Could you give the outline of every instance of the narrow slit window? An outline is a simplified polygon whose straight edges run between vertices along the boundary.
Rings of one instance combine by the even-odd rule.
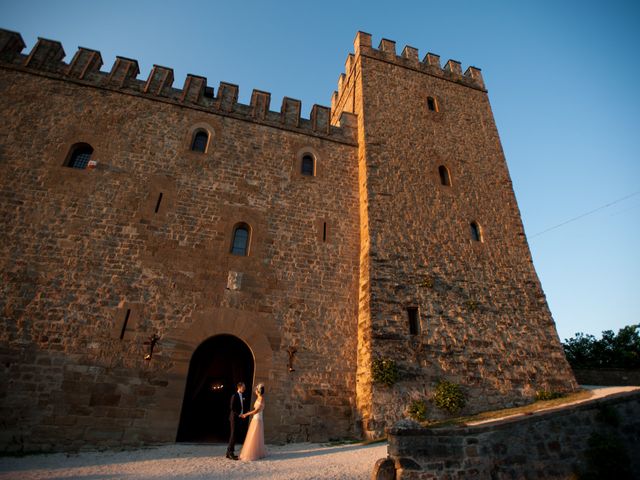
[[[447,167],[443,165],[442,165],[437,169],[439,170],[440,180],[442,185],[447,186],[451,186],[451,178],[450,173]]]
[[[131,311],[130,309],[127,309],[123,323],[120,335],[120,340],[122,340],[123,339],[126,332],[126,330]]]
[[[483,242],[482,230],[481,229],[480,225],[476,222],[475,221],[470,224],[472,238],[474,241]]]
[[[325,221],[323,224],[323,242],[326,242],[327,238],[327,224]]]
[[[206,150],[209,138],[209,136],[207,132],[200,130],[195,133],[192,144],[191,150],[197,152],[204,153]]]
[[[232,247],[230,252],[234,255],[243,256],[247,256],[248,254],[250,235],[250,231],[248,225],[244,224],[239,224],[241,225],[236,226],[234,230]]]
[[[430,97],[427,98],[427,105],[429,110],[437,112],[438,110],[438,108],[437,103],[435,98],[430,96]]]
[[[155,209],[155,213],[158,213],[161,203],[163,195],[163,193],[161,192],[158,197],[158,198]]]
[[[311,176],[315,176],[315,160],[313,156],[309,154],[305,154],[302,159],[302,163],[301,170],[302,175]]]
[[[418,335],[420,332],[419,316],[419,312],[418,307],[407,307],[407,314],[409,326],[409,333],[412,335]]]
[[[77,144],[72,147],[71,152],[65,165],[71,168],[86,169],[93,153],[93,149],[90,145],[86,144]]]

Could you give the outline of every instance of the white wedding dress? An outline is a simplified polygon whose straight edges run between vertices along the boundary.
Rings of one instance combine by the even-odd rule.
[[[239,458],[244,461],[251,461],[266,457],[266,450],[264,440],[264,429],[263,414],[264,404],[262,398],[259,398],[254,405],[254,409],[258,409],[257,413],[253,415],[245,439]]]

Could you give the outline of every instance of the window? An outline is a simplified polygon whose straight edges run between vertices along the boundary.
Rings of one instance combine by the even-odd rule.
[[[234,255],[243,256],[247,256],[248,254],[250,238],[250,229],[248,225],[243,223],[237,225],[234,229],[232,246],[231,247],[231,253]]]
[[[482,232],[480,225],[476,222],[475,221],[470,224],[471,230],[472,239],[475,241],[481,242],[483,241]]]
[[[192,144],[191,149],[192,151],[204,153],[206,150],[209,138],[208,132],[200,130],[195,133]]]
[[[407,307],[407,311],[409,326],[409,333],[412,335],[417,335],[420,333],[419,314],[418,307]]]
[[[437,169],[439,170],[440,180],[442,185],[447,186],[451,186],[451,180],[450,173],[448,169],[448,168],[443,165],[442,165]]]
[[[313,176],[315,175],[315,158],[310,154],[305,154],[302,159],[301,171],[302,175]]]
[[[93,148],[89,145],[84,143],[74,145],[71,149],[70,154],[65,165],[71,168],[86,169],[88,165],[91,158],[93,152]]]
[[[438,106],[435,98],[433,97],[428,97],[427,100],[427,105],[429,110],[437,112],[438,110]]]

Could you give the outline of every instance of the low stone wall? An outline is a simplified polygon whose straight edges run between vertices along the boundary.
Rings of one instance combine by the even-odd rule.
[[[633,386],[640,385],[640,369],[628,370],[630,369],[617,369],[613,368],[607,369],[582,369],[574,368],[573,371],[579,384],[584,385],[611,386]]]
[[[388,430],[389,437],[388,458],[377,461],[372,477],[377,480],[434,479],[546,479],[601,478],[629,479],[640,478],[640,407],[640,390],[582,403],[574,407],[559,409],[478,426],[430,429],[426,428],[404,428],[397,426]]]

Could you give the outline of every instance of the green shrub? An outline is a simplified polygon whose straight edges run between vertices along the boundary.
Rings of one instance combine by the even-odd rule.
[[[435,284],[435,282],[433,278],[431,277],[426,277],[422,280],[421,285],[422,286],[428,288],[433,288]]]
[[[417,421],[422,422],[426,420],[427,409],[427,405],[425,401],[421,400],[416,400],[411,403],[408,409],[408,413],[411,418]]]
[[[465,305],[470,312],[474,312],[478,309],[479,305],[479,304],[476,300],[472,299],[468,299],[465,303]]]
[[[465,406],[466,400],[465,396],[460,386],[449,381],[443,380],[437,384],[433,397],[433,403],[439,408],[444,410],[453,415],[457,413]]]
[[[550,391],[549,391],[539,390],[541,391],[537,391],[535,397],[536,401],[540,401],[551,400],[563,397],[565,395],[562,393]]]
[[[378,358],[373,360],[372,369],[372,375],[375,383],[391,386],[398,380],[398,369],[395,361],[387,358]]]

